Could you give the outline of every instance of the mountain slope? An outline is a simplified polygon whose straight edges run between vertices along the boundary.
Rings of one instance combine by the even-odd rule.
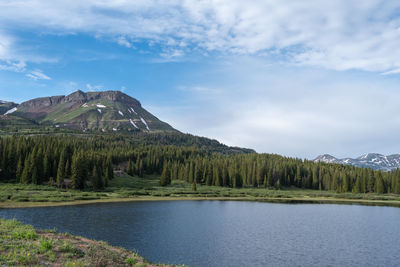
[[[381,154],[375,153],[369,153],[359,157],[355,159],[349,158],[339,159],[327,154],[319,156],[312,161],[316,162],[335,163],[339,164],[352,165],[359,167],[375,169],[378,170],[378,169],[386,171],[394,170],[400,167],[400,154],[396,154],[387,156]]]
[[[178,132],[168,124],[161,121],[143,108],[139,101],[119,91],[88,92],[77,91],[67,96],[57,96],[38,98],[24,102],[19,105],[14,107],[6,116],[17,116],[34,121],[41,125],[65,128],[85,131],[90,130],[107,132],[116,131],[139,131],[154,132],[167,131]]]
[[[0,115],[2,115],[8,112],[11,112],[11,114],[13,110],[18,104],[11,102],[1,101],[0,99]]]

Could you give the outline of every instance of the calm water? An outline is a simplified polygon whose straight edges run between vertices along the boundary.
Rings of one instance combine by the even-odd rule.
[[[135,250],[152,262],[187,264],[191,266],[400,266],[400,208],[341,205],[298,205],[249,202],[191,201],[170,201],[168,202],[140,202],[85,205],[79,206],[0,210],[0,217],[17,219],[40,228],[56,228],[60,231],[106,241],[112,244]]]

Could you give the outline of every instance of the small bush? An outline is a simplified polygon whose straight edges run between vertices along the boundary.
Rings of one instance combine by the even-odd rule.
[[[32,255],[29,253],[25,254],[27,255],[22,255],[18,257],[18,262],[25,265],[31,265],[37,263],[37,258],[33,255]]]
[[[47,251],[52,250],[53,246],[53,242],[49,240],[43,239],[42,239],[38,242],[40,242],[40,246],[42,251]]]
[[[130,257],[126,259],[125,262],[126,263],[131,266],[134,266],[137,262],[137,260],[135,258],[131,257]]]
[[[38,236],[34,229],[27,229],[21,228],[23,229],[17,229],[12,232],[12,237],[16,239],[20,239],[31,240],[36,239]]]
[[[72,244],[73,243],[69,241],[65,241],[59,248],[59,251],[62,252],[66,253],[70,253],[74,255],[82,256],[85,254],[82,251]]]

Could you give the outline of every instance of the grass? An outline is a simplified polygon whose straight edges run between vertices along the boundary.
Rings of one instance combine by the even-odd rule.
[[[159,186],[159,176],[155,175],[148,175],[142,178],[138,177],[134,177],[124,174],[123,176],[114,178],[106,189],[101,191],[96,191],[90,190],[84,191],[59,189],[51,186],[43,185],[0,184],[0,208],[17,207],[25,207],[46,206],[80,204],[102,202],[134,201],[147,200],[179,200],[186,199],[201,200],[205,199],[212,200],[237,200],[260,201],[287,203],[334,203],[395,206],[400,208],[400,195],[388,194],[383,195],[371,193],[364,194],[344,193],[338,193],[331,191],[310,190],[294,188],[285,188],[281,190],[248,187],[250,188],[232,188],[197,185],[197,191],[192,191],[192,185],[183,181],[177,180],[173,180],[172,184],[166,187]]]
[[[142,266],[146,267],[161,266],[166,265],[156,265],[149,263],[137,254],[122,248],[117,247],[113,247],[104,242],[96,241],[70,235],[57,233],[50,231],[37,230],[29,225],[24,225],[15,220],[8,220],[0,219],[0,266],[93,266],[136,266],[134,267]]]

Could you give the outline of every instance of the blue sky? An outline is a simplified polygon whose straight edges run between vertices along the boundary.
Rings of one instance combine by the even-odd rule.
[[[399,112],[400,38],[400,3],[396,1],[322,1],[223,0],[117,1],[76,1],[5,0],[0,2],[0,99],[18,102],[41,96],[68,94],[78,89],[86,91],[101,90],[120,90],[140,100],[145,108],[181,131],[217,139],[226,144],[253,148],[258,151],[312,159],[320,154],[329,153],[339,157],[355,157],[368,152],[376,152],[386,154],[400,153],[398,137],[400,126]]]

